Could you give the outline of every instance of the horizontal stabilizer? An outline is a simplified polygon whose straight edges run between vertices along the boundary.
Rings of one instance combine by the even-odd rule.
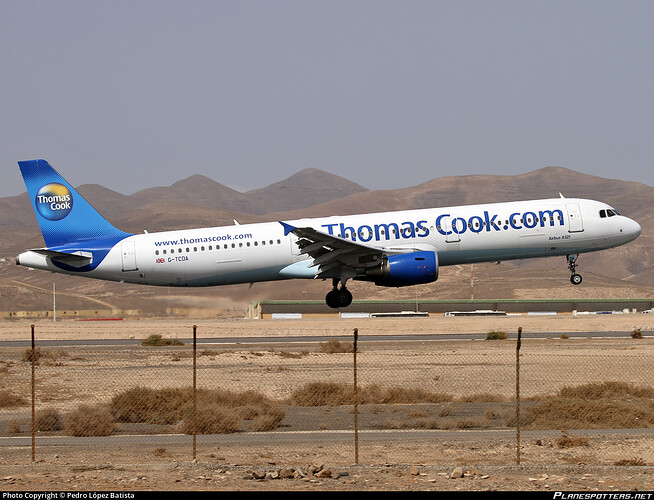
[[[92,263],[93,256],[91,252],[82,252],[82,251],[71,253],[60,252],[42,248],[40,249],[31,249],[30,251],[44,256],[52,260],[74,267],[81,267],[89,265]]]

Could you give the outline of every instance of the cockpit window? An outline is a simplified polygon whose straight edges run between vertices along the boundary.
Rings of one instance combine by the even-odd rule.
[[[599,214],[601,218],[611,217],[615,216],[620,215],[615,209],[604,209],[600,210]]]

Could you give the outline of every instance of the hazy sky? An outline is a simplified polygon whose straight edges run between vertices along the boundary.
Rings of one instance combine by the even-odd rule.
[[[150,186],[165,186],[198,172],[241,191],[269,185],[308,167],[323,169],[374,189],[412,186],[440,176],[476,174],[518,174],[554,165],[604,177],[654,184],[654,1],[630,1],[372,0],[266,0],[200,1],[0,0],[0,156],[3,172],[0,197],[25,192],[16,161],[44,157],[74,185],[97,183],[127,195]]]

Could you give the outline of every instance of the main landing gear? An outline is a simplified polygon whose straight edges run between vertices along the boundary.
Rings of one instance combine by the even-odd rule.
[[[337,308],[348,307],[351,303],[353,298],[351,292],[345,287],[346,281],[339,278],[333,278],[333,289],[326,294],[325,300],[328,306],[332,308]],[[338,287],[339,281],[341,284],[340,288]]]
[[[577,285],[581,284],[582,280],[582,276],[576,273],[576,268],[577,264],[576,263],[578,256],[578,254],[574,255],[567,255],[568,266],[572,274],[571,275],[570,280],[573,285]]]

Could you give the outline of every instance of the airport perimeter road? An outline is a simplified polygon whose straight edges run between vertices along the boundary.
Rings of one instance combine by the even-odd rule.
[[[332,444],[351,444],[354,434],[353,430],[319,430],[314,431],[298,431],[250,432],[227,434],[197,435],[197,445],[223,445],[256,446],[264,442],[269,446],[289,444],[320,440],[321,445]],[[387,430],[359,430],[359,439],[362,444],[378,442],[417,441],[421,442],[430,441],[438,442],[445,441],[480,441],[484,439],[499,439],[514,440],[516,435],[516,429],[477,430],[436,430],[391,429]],[[124,434],[104,437],[37,436],[36,441],[37,447],[49,446],[82,447],[112,445],[110,446],[134,444],[135,438],[140,446],[163,446],[188,445],[193,435],[179,434],[142,434],[136,435]],[[635,429],[583,429],[566,431],[570,436],[581,435],[588,437],[652,437],[654,429]],[[0,437],[0,448],[8,446],[17,447],[31,447],[31,436]],[[558,430],[540,430],[526,431],[522,430],[521,435],[524,440],[540,438],[558,438],[562,433]]]
[[[308,344],[324,342],[334,339],[341,341],[353,341],[353,336],[306,335],[302,336],[258,336],[198,338],[197,343],[202,345],[275,344]],[[427,342],[469,340],[485,340],[486,333],[445,333],[443,334],[398,334],[370,335],[360,334],[358,338],[359,342]],[[87,346],[96,347],[103,346],[114,347],[136,345],[141,345],[141,339],[107,339],[44,340],[37,340],[38,347],[59,347],[74,346],[78,347]],[[522,339],[553,339],[565,336],[572,338],[625,338],[629,335],[623,331],[574,332],[523,332]],[[8,340],[0,342],[0,347],[10,347],[27,348],[31,347],[31,340]],[[178,338],[186,344],[192,344],[193,338]],[[508,339],[517,339],[517,333],[508,333]],[[644,334],[646,338],[652,335]]]

